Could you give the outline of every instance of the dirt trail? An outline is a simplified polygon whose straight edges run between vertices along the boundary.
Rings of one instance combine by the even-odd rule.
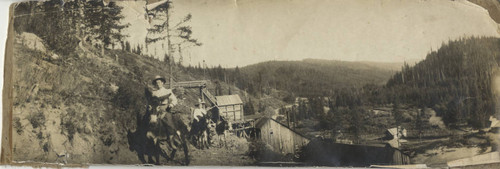
[[[199,149],[189,144],[189,152],[190,162],[189,166],[246,166],[254,164],[256,161],[247,155],[249,142],[244,138],[239,138],[231,133],[226,136],[226,142],[224,147],[224,144],[219,144],[220,142],[218,137],[214,135],[214,140],[209,149]],[[177,154],[173,161],[167,161],[163,158],[161,158],[161,165],[170,166],[174,165],[175,166],[182,165],[182,161],[184,157],[183,153],[177,153]]]
[[[214,147],[207,150],[199,150],[197,149],[191,152],[192,161],[190,165],[197,166],[205,165],[214,166],[241,166],[250,165],[254,163],[255,161],[245,154],[247,152],[240,152],[233,150],[235,149],[227,148]]]

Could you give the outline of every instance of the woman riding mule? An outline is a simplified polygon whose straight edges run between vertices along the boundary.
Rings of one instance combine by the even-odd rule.
[[[149,125],[149,129],[147,133],[147,138],[152,139],[154,143],[159,146],[161,141],[166,141],[168,145],[172,150],[170,157],[170,159],[173,159],[177,150],[177,146],[181,145],[184,150],[185,156],[185,162],[186,166],[189,163],[187,146],[185,136],[186,133],[182,133],[179,127],[182,122],[176,113],[172,108],[177,104],[177,99],[171,89],[163,88],[166,81],[162,76],[157,76],[153,79],[152,83],[156,88],[156,90],[153,90],[151,94],[148,98],[148,111],[150,118]]]

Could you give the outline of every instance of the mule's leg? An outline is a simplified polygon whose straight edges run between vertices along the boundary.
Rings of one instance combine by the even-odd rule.
[[[205,136],[205,142],[208,148],[211,146],[210,143],[209,139],[210,135],[210,131],[208,129],[205,133],[206,138]]]
[[[203,134],[202,139],[203,139],[202,142],[204,146],[208,149],[209,149],[208,139],[207,132],[208,131],[205,131],[201,134]]]
[[[156,162],[155,163],[156,165],[160,165],[160,156],[161,148],[158,141],[157,143],[156,141],[155,146],[154,154]]]
[[[161,149],[160,150],[160,155],[166,159],[168,162],[169,158],[165,150]]]
[[[203,140],[202,141],[203,138],[202,133],[197,133],[197,134],[196,138],[197,136],[196,143],[198,148],[200,149],[204,149]]]
[[[178,149],[177,148],[175,144],[174,135],[169,135],[168,138],[169,138],[168,141],[168,145],[174,150]]]
[[[144,159],[144,154],[139,154],[138,152],[138,157],[141,162],[141,163],[145,164],[146,162],[145,157]]]
[[[173,149],[171,153],[170,154],[170,160],[174,161],[172,160],[174,160],[177,149]]]
[[[187,144],[187,141],[185,137],[183,136],[181,136],[181,140],[184,153],[185,162],[184,165],[189,165],[190,162],[189,157],[189,152]]]
[[[226,135],[226,131],[225,130],[223,134],[224,136],[224,145],[226,148],[227,149]]]
[[[218,142],[218,147],[220,148],[224,147],[223,146],[221,135],[217,134]]]
[[[153,159],[153,155],[148,155],[148,162],[146,163],[151,164],[155,164],[155,161]]]
[[[201,132],[199,138],[200,145],[201,149],[204,149],[205,148],[204,139],[204,132]]]
[[[174,135],[169,135],[168,138],[169,138],[168,143],[171,148],[172,148],[172,152],[170,154],[170,159],[173,160],[174,160],[177,149],[177,146],[175,144]]]

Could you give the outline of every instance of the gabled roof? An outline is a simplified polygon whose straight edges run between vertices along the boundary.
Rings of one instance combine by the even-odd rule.
[[[221,96],[215,96],[217,101],[217,105],[219,106],[232,105],[237,104],[241,104],[243,103],[239,95],[225,95]]]
[[[390,133],[392,136],[396,136],[398,131],[398,128],[396,127],[392,128],[385,130]],[[406,129],[401,127],[400,125],[399,129],[400,127],[400,131],[399,131],[401,135],[401,136],[406,137]]]
[[[312,139],[311,138],[302,134],[303,133],[300,133],[281,123],[274,119],[266,117],[262,117],[257,120],[256,119],[255,126],[256,128],[260,128],[268,121],[272,121],[288,129],[294,133],[295,133],[308,140]]]
[[[396,127],[394,128],[387,129],[387,130],[391,135],[395,136],[397,133],[397,128]]]
[[[255,127],[258,128],[260,128],[270,119],[266,117],[260,117],[262,118],[258,118],[255,123]]]

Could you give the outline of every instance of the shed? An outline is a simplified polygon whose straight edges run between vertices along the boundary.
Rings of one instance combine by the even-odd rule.
[[[223,116],[226,120],[230,121],[243,121],[244,119],[243,103],[239,95],[224,95],[222,96],[214,96],[216,97],[216,101],[219,109],[219,115]]]
[[[398,149],[397,149],[385,144],[360,145],[335,143],[331,140],[325,139],[314,139],[305,147],[303,156],[305,161],[313,165],[328,166],[340,166],[363,167],[367,167],[373,165],[403,165],[410,164],[410,159],[408,155]]]
[[[295,154],[298,149],[297,148],[303,147],[309,143],[310,139],[299,133],[293,130],[273,119],[264,117],[256,121],[255,127],[260,131],[256,136],[269,145],[273,148],[274,152],[280,153],[284,155],[289,154]]]
[[[386,130],[386,137],[390,139],[397,139],[407,137],[407,130],[405,129],[400,126],[392,128]],[[399,133],[397,132],[399,131]],[[399,130],[398,129],[399,127]]]

